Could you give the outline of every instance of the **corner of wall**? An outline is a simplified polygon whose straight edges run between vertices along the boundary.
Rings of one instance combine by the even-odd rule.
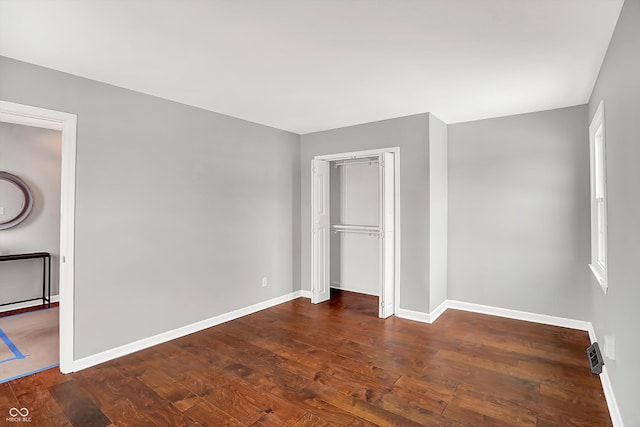
[[[448,241],[448,135],[447,125],[435,116],[429,112],[429,308],[431,312],[438,309],[446,300],[448,295],[447,261]]]

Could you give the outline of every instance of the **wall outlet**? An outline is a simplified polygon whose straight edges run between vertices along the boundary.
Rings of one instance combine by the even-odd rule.
[[[611,360],[615,360],[615,337],[613,336],[605,336],[604,349],[604,356],[609,359]]]
[[[0,207],[0,215],[4,215],[5,208],[4,207]]]
[[[268,284],[267,277],[263,277],[262,280],[262,287],[267,287]]]

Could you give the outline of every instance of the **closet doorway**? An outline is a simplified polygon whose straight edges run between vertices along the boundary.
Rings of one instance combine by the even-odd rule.
[[[399,291],[399,148],[385,149],[317,156],[312,161],[312,229],[311,272],[312,303],[320,303],[329,299],[331,294],[331,287],[378,296],[378,314],[381,319],[395,314]]]

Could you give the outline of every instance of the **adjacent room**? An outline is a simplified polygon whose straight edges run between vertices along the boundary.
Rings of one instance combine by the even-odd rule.
[[[28,374],[59,366],[58,328],[58,308],[52,305],[51,295],[58,295],[58,272],[60,244],[60,198],[61,136],[59,131],[0,122],[0,143],[3,155],[0,164],[0,230],[2,234],[2,252],[0,258],[2,285],[2,299],[0,303],[0,337],[3,343],[0,355],[0,383]]]
[[[140,1],[0,0],[0,412],[8,423],[85,426],[135,425],[334,426],[378,425],[521,426],[640,426],[640,387],[637,264],[640,253],[640,78],[640,0],[344,0]]]

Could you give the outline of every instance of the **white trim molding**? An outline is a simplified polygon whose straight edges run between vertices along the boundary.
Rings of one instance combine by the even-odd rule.
[[[396,311],[395,316],[403,319],[421,322],[424,323],[431,324],[432,322],[431,318],[430,313],[423,312],[400,308]]]
[[[432,323],[444,313],[448,309],[455,309],[507,318],[557,326],[587,331],[592,327],[590,322],[533,313],[477,304],[451,300],[445,300],[435,309],[431,313],[421,312],[404,309],[398,311],[397,316],[406,319],[420,321],[426,323]]]
[[[613,427],[624,427],[624,425],[610,379],[606,365],[606,359],[603,367],[602,372],[599,376],[602,385],[605,398],[609,411]],[[593,326],[591,325],[588,331],[591,344],[598,341]]]
[[[394,237],[394,258],[395,260],[393,304],[394,314],[397,314],[400,309],[400,297],[401,275],[400,267],[401,263],[401,201],[400,182],[401,178],[400,147],[390,147],[386,148],[371,149],[359,151],[336,153],[317,155],[312,158],[314,159],[326,161],[333,161],[348,160],[362,157],[377,156],[386,153],[394,153],[394,166],[395,174],[394,185],[395,201],[394,206],[395,212]],[[314,279],[312,270],[311,277],[310,286],[313,287]],[[311,254],[311,261],[313,265],[314,256],[312,247]],[[311,170],[311,184],[314,180],[313,173]],[[312,187],[311,191],[312,195],[311,200],[315,200]],[[311,212],[313,215],[313,206],[311,206]],[[313,217],[310,222],[313,224]],[[382,294],[382,289],[380,289],[380,294]]]
[[[591,257],[589,266],[602,290],[606,294],[608,289],[607,244],[607,199],[606,158],[606,133],[604,107],[604,101],[600,100],[599,104],[589,127],[590,173],[590,200],[591,232],[590,236],[591,248]]]
[[[430,313],[416,311],[405,309],[397,309],[396,316],[404,319],[417,321],[430,324],[434,322],[446,311],[448,300],[445,300],[435,309]]]
[[[609,412],[612,421],[613,427],[624,427],[624,424],[622,418],[614,393],[613,389],[607,369],[606,365],[601,368],[603,368],[602,373],[599,375],[603,389]]]
[[[449,308],[502,317],[518,320],[522,320],[531,322],[587,331],[592,327],[590,322],[540,314],[510,309],[483,305],[458,301],[452,300],[447,300],[447,308]]]
[[[203,330],[274,306],[301,297],[303,291],[296,291],[291,293],[216,316],[165,332],[133,342],[93,355],[82,358],[74,361],[73,367],[73,371],[79,371],[135,352]]]
[[[447,310],[448,306],[448,300],[444,300],[443,302],[430,313],[431,322],[433,323],[436,320]]]

